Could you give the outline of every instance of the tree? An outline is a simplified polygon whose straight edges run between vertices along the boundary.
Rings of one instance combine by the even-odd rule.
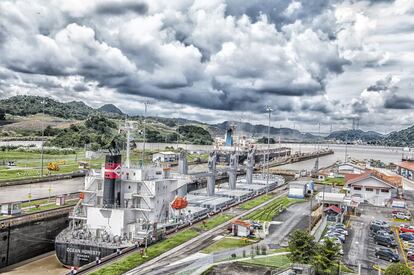
[[[0,109],[0,120],[5,120],[6,119],[5,115],[6,115],[4,110]]]
[[[334,267],[337,267],[338,262],[340,258],[340,254],[339,253],[340,249],[339,245],[335,243],[332,239],[326,238],[322,244],[318,244],[316,254],[313,259],[313,266],[315,267],[317,274],[330,274],[333,270]]]
[[[293,262],[305,264],[310,264],[314,257],[316,253],[316,244],[313,236],[306,231],[302,230],[296,230],[291,234],[288,245],[288,248],[290,252],[289,257]]]
[[[401,263],[393,263],[387,267],[385,271],[385,275],[392,275],[396,274],[401,275],[410,275],[412,274],[410,269],[405,265]]]
[[[258,139],[257,143],[262,144],[267,144],[268,142],[268,138],[263,136],[262,138]],[[276,142],[274,138],[269,138],[269,143],[271,144],[275,144]]]

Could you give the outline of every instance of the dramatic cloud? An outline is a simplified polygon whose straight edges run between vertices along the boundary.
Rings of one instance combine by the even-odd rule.
[[[133,106],[129,103],[135,99],[138,103],[146,97],[154,100],[153,108],[167,116],[169,112],[177,115],[176,108],[181,109],[183,116],[217,121],[248,113],[254,121],[260,122],[265,105],[273,105],[275,120],[308,122],[312,119],[328,125],[337,121],[339,127],[345,126],[340,120],[361,117],[361,124],[375,128],[379,122],[363,124],[369,119],[362,118],[381,109],[388,117],[400,115],[391,112],[410,111],[414,104],[408,92],[414,57],[413,49],[414,3],[406,0],[389,1],[291,0],[256,0],[252,1],[232,0],[133,1],[111,0],[35,1],[5,0],[0,2],[0,93],[2,97],[25,93],[52,96],[61,99],[81,99],[92,105],[105,103],[128,104],[124,109],[134,113],[142,111],[139,104]],[[400,79],[398,85],[387,83],[387,74]],[[208,111],[218,114],[217,119]]]

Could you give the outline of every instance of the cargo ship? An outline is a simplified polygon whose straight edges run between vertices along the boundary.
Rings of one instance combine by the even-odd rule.
[[[246,174],[245,179],[237,180],[239,154],[235,151],[231,154],[229,166],[226,170],[229,180],[226,188],[216,188],[216,162],[218,158],[217,152],[210,152],[208,166],[208,172],[189,175],[185,151],[180,152],[177,172],[173,172],[170,168],[158,162],[148,165],[131,165],[129,159],[129,135],[128,131],[126,157],[123,163],[119,150],[113,149],[106,157],[105,162],[99,172],[92,170],[85,178],[84,188],[81,192],[80,199],[69,216],[71,224],[55,238],[56,256],[63,265],[70,268],[76,268],[101,259],[109,255],[131,246],[146,246],[163,238],[166,232],[188,225],[197,220],[208,217],[260,194],[271,190],[284,183],[284,178],[277,176],[253,175],[255,156],[254,150],[250,150],[247,157]],[[207,178],[207,188],[203,191],[187,193],[187,185],[202,177]]]
[[[186,215],[171,207],[174,200],[180,198],[186,194],[187,185],[190,180],[189,176],[179,173],[172,173],[170,168],[157,163],[150,165],[131,165],[129,159],[129,131],[128,134],[126,161],[122,162],[122,157],[116,145],[106,156],[104,164],[99,172],[92,170],[85,178],[84,188],[81,192],[79,201],[70,215],[70,222],[69,227],[63,230],[55,239],[56,256],[65,267],[78,267],[97,260],[130,246],[148,244],[162,238],[166,227],[183,220],[191,219],[191,212]]]

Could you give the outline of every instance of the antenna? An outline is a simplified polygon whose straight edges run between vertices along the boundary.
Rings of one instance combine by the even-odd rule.
[[[125,120],[125,124],[123,128],[127,132],[127,136],[126,153],[126,157],[125,166],[128,168],[130,168],[130,152],[131,134],[131,130],[133,130],[133,125],[128,121],[128,117],[126,116]]]
[[[141,164],[143,168],[144,166],[145,153],[146,137],[146,126],[147,110],[147,106],[150,104],[149,101],[145,101],[144,104],[144,115],[143,128],[144,126],[143,132],[143,136],[144,140],[143,143],[143,147],[141,159]]]

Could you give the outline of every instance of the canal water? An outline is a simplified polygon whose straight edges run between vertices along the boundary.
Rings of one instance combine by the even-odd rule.
[[[54,251],[43,255],[34,260],[29,263],[17,266],[18,267],[11,266],[6,269],[1,271],[0,274],[11,275],[28,275],[26,274],[35,275],[41,275],[45,274],[56,275],[63,275],[67,273],[68,269],[64,268],[58,261],[55,255]]]

